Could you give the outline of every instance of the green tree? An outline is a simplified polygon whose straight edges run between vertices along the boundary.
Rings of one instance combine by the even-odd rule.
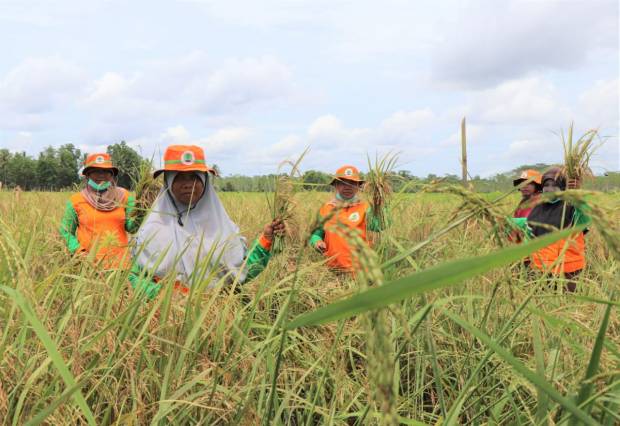
[[[9,182],[8,177],[8,168],[10,163],[12,159],[12,155],[8,149],[0,149],[0,182],[2,182],[4,186],[8,187],[11,186],[11,182]]]
[[[140,172],[140,167],[142,160],[140,155],[124,141],[121,141],[120,143],[109,145],[106,152],[111,155],[113,162],[119,170],[118,181],[119,186],[129,189],[134,189],[134,183],[138,180]]]
[[[7,180],[12,187],[19,186],[25,190],[29,190],[39,186],[37,183],[37,161],[28,156],[25,152],[14,154],[7,166]]]
[[[61,188],[68,188],[80,182],[79,171],[82,160],[82,152],[72,144],[64,144],[57,151],[59,167],[58,176],[58,186]]]
[[[59,188],[58,180],[60,169],[60,164],[57,155],[57,151],[51,146],[44,149],[39,155],[39,157],[36,163],[36,182],[29,186],[29,188],[35,187],[47,190],[54,190]]]
[[[332,179],[330,174],[325,173],[320,171],[312,170],[307,170],[303,175],[303,184],[304,189],[309,190],[325,191],[329,191],[329,185]]]

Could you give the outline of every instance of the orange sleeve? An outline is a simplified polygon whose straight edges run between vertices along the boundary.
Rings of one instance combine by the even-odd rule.
[[[269,251],[271,248],[272,244],[272,240],[267,239],[262,233],[258,240],[258,242],[265,250]]]

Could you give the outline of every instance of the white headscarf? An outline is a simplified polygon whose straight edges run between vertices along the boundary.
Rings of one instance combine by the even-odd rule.
[[[219,199],[209,178],[205,179],[205,173],[197,173],[206,185],[202,198],[192,207],[180,204],[168,190],[177,174],[176,172],[165,172],[165,185],[154,204],[150,213],[136,234],[136,243],[134,257],[140,267],[147,268],[156,276],[162,277],[174,270],[177,279],[187,286],[194,280],[209,276],[212,270],[221,268],[222,272],[229,272],[241,281],[245,280],[246,270],[242,268],[246,252],[245,239],[239,235],[239,227],[232,222]],[[200,271],[200,277],[192,276],[195,271]]]

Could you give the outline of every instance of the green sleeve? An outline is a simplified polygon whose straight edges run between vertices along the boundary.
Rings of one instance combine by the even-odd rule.
[[[323,226],[323,221],[319,214],[317,221],[317,226],[312,232],[309,241],[310,246],[314,248],[318,242],[324,241],[323,240],[325,236],[325,232]]]
[[[523,233],[525,241],[533,237],[532,233],[528,223],[527,218],[522,218],[508,217],[507,220],[509,227],[508,231],[515,229]]]
[[[586,203],[582,203],[575,207],[573,219],[573,225],[577,226],[582,225],[589,225],[592,221],[591,217],[589,213],[591,209]]]
[[[125,230],[130,233],[136,232],[139,227],[139,223],[136,219],[132,217],[134,213],[135,207],[136,206],[135,197],[130,195],[127,200],[127,204],[125,207]]]
[[[373,232],[380,232],[386,229],[391,223],[390,212],[387,206],[382,207],[382,213],[385,220],[383,221],[386,223],[382,223],[381,218],[374,214],[372,206],[367,209],[366,216],[367,214],[367,229]]]
[[[76,233],[78,225],[78,217],[76,212],[70,200],[66,205],[65,211],[62,218],[60,227],[59,231],[62,237],[65,241],[67,247],[70,253],[73,254],[80,248],[80,244],[76,236]]]
[[[134,263],[130,271],[129,278],[130,283],[133,289],[140,294],[144,293],[149,300],[153,300],[157,295],[161,289],[161,285],[146,277],[144,277],[140,266]]]
[[[247,259],[246,268],[247,266],[247,273],[246,277],[245,282],[249,281],[253,279],[257,276],[264,270],[268,263],[270,259],[271,255],[270,251],[261,246],[257,239],[253,243],[251,248],[246,257]]]

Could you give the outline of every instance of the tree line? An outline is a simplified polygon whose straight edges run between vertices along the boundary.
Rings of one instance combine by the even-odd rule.
[[[10,189],[19,187],[23,190],[41,190],[54,191],[75,189],[81,182],[80,170],[87,154],[69,143],[56,148],[50,146],[46,148],[35,158],[21,152],[12,153],[7,149],[0,149],[0,180],[4,188]],[[118,185],[131,190],[138,179],[141,167],[147,160],[125,142],[125,140],[108,146],[107,150],[119,170]],[[213,165],[221,177],[215,179],[215,185],[218,190],[228,192],[270,192],[274,190],[276,174],[250,176],[238,175],[223,176],[217,165]],[[505,191],[512,187],[512,180],[527,168],[542,171],[551,166],[543,163],[523,165],[512,170],[486,178],[474,176],[469,181],[474,189],[479,192]],[[462,181],[459,176],[450,173],[442,176],[432,174],[422,177],[415,176],[409,170],[400,170],[395,173],[392,183],[394,191],[417,192],[422,185],[437,182],[443,182],[451,184],[458,184]],[[331,174],[321,171],[308,169],[301,178],[300,183],[304,190],[330,191]],[[609,172],[586,182],[586,188],[603,191],[620,191],[620,172]]]
[[[79,185],[81,181],[80,171],[86,158],[86,154],[69,142],[56,148],[50,146],[41,151],[36,158],[28,155],[24,152],[11,152],[7,149],[0,149],[0,181],[3,187],[10,189],[18,187],[24,190],[40,190],[53,191],[73,189]],[[137,179],[141,164],[145,161],[137,152],[123,141],[107,147],[107,153],[111,155],[114,163],[119,169],[118,184],[123,187],[133,189],[133,183]]]

